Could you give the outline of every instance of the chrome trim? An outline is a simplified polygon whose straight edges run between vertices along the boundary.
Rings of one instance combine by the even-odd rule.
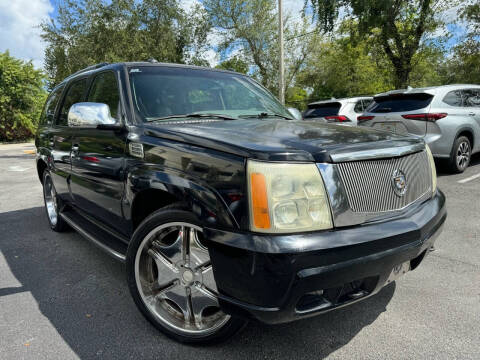
[[[99,125],[113,125],[117,124],[117,120],[111,117],[110,109],[108,105],[103,103],[86,102],[76,103],[71,106],[68,113],[68,127],[96,127]]]
[[[427,157],[426,163],[424,167],[428,173],[424,181],[429,183],[428,190],[423,194],[413,199],[407,195],[403,197],[398,197],[394,193],[389,180],[386,185],[391,191],[392,196],[396,205],[393,209],[385,206],[389,202],[378,203],[374,210],[376,211],[357,211],[365,209],[364,200],[369,201],[369,197],[373,194],[359,194],[359,198],[352,201],[349,197],[346,184],[340,168],[341,164],[317,163],[317,166],[324,180],[325,187],[329,198],[332,214],[333,222],[335,227],[343,227],[378,221],[398,216],[405,212],[411,205],[423,202],[431,197],[431,184],[432,182],[430,168]],[[358,161],[359,171],[366,171],[361,166],[361,162]],[[371,180],[374,181],[375,174],[372,174]],[[414,187],[419,185],[409,184]],[[396,163],[392,161],[393,166]],[[392,168],[392,172],[396,169]],[[351,191],[355,192],[355,189]]]
[[[421,151],[425,149],[424,143],[415,139],[415,142],[409,141],[409,144],[403,146],[395,147],[389,141],[384,148],[379,148],[379,142],[373,142],[369,144],[362,144],[362,149],[358,151],[353,150],[350,148],[336,150],[330,154],[332,161],[336,163],[364,160],[398,157]]]
[[[64,213],[60,213],[60,216],[75,230],[81,235],[85,238],[90,241],[108,254],[120,261],[125,262],[126,256],[112,249],[98,240],[89,233],[83,229],[78,225]]]
[[[180,335],[194,337],[203,337],[219,331],[232,317],[221,310],[217,295],[218,291],[214,277],[213,269],[208,250],[203,243],[199,234],[203,233],[202,228],[193,224],[181,222],[173,222],[160,225],[148,233],[139,246],[135,258],[135,278],[138,291],[146,310],[159,322],[170,330]],[[212,314],[205,313],[207,309],[217,309]]]
[[[404,208],[426,194],[432,194],[432,182],[430,166],[426,150],[402,157],[390,159],[381,159],[353,162],[348,162],[337,164],[339,172],[344,184],[350,208],[355,212],[368,213],[376,213],[394,211]],[[392,178],[397,171],[401,171],[405,174],[407,190],[404,196],[397,196],[392,186]]]
[[[132,156],[144,159],[144,153],[143,144],[139,143],[131,142],[129,144],[129,152]]]

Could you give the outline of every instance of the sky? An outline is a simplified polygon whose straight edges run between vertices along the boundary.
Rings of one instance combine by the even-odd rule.
[[[56,16],[57,6],[56,7],[57,0],[0,0],[0,53],[9,50],[11,55],[24,60],[31,60],[36,68],[42,68],[44,55],[45,46],[40,37],[40,30],[37,25],[42,22]],[[289,13],[292,19],[299,18],[304,4],[304,0],[284,0],[284,8],[285,13]],[[456,23],[448,26],[448,30],[453,30],[454,36],[448,41],[448,46],[453,46],[458,42],[464,32],[464,24]],[[218,54],[212,49],[205,55],[212,66],[220,61]],[[455,20],[458,17],[456,8],[452,8],[444,15],[449,19]],[[182,7],[187,8],[202,0],[180,0]],[[215,44],[215,34],[211,34],[210,44]]]

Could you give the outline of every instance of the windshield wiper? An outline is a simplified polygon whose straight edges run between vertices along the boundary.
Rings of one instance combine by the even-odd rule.
[[[238,120],[238,118],[237,118],[222,114],[206,113],[192,113],[188,114],[179,114],[166,116],[162,117],[150,118],[146,121],[151,122],[165,120],[179,118],[214,118],[226,120]]]
[[[261,112],[262,113],[247,115],[241,115],[238,117],[245,118],[259,118],[278,117],[283,118],[289,120],[293,120],[293,118],[283,115],[277,113],[273,113]]]

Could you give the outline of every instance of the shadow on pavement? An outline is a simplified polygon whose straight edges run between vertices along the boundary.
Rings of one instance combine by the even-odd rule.
[[[385,310],[395,291],[395,284],[391,284],[378,294],[357,304],[313,318],[273,327],[251,322],[239,335],[223,344],[209,347],[195,347],[178,344],[165,337],[149,324],[137,310],[129,294],[124,275],[124,265],[106,255],[74,232],[58,234],[49,229],[43,206],[0,214],[0,248],[11,271],[23,287],[0,289],[0,297],[24,291],[30,292],[36,301],[39,309],[73,351],[82,359],[98,357],[115,358],[188,358],[192,359],[299,358],[323,358],[348,343],[366,326],[372,323]]]

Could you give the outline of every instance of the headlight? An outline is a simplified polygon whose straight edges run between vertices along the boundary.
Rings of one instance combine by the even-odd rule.
[[[250,224],[252,231],[271,233],[285,233],[328,229],[332,228],[332,220],[327,196],[322,178],[315,164],[295,164],[273,163],[254,161],[247,161],[247,173],[250,199],[249,203],[250,211]]]
[[[436,168],[433,156],[429,147],[426,143],[425,145],[426,149],[429,160],[430,165],[431,169],[432,181],[432,194],[434,194],[436,190],[437,184],[437,177]]]

